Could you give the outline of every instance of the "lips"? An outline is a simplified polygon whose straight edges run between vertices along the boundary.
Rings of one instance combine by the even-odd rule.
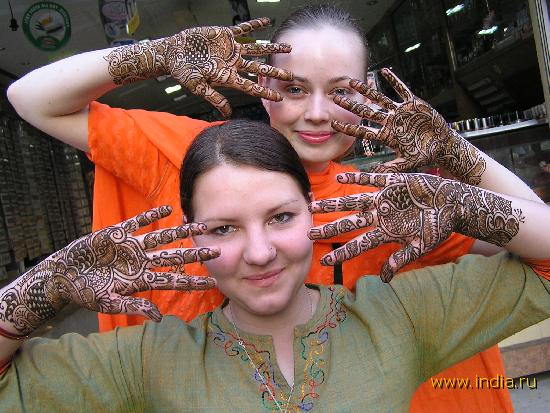
[[[277,270],[268,272],[260,274],[257,274],[250,276],[244,278],[246,281],[257,287],[268,287],[274,284],[278,280],[281,273],[282,269]]]
[[[328,140],[333,136],[335,132],[331,131],[313,132],[306,132],[302,131],[298,133],[299,137],[304,141],[311,144],[321,144]]]

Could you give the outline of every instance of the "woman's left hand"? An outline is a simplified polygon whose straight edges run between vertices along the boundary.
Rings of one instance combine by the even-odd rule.
[[[486,163],[479,151],[465,139],[448,127],[444,118],[428,104],[413,94],[401,80],[387,68],[380,71],[403,101],[399,103],[392,100],[358,80],[351,80],[349,85],[384,110],[375,110],[366,104],[361,104],[341,96],[334,97],[335,103],[363,118],[381,124],[381,129],[332,121],[332,127],[336,130],[358,138],[380,141],[397,152],[396,159],[376,166],[371,172],[383,173],[404,172],[423,166],[434,165],[443,166],[459,180],[472,185],[478,185],[486,168]]]
[[[477,238],[499,246],[504,246],[517,234],[524,217],[521,210],[513,207],[510,201],[496,194],[473,186],[427,174],[406,174],[344,173],[337,175],[337,181],[347,184],[373,185],[381,189],[375,192],[364,193],[312,202],[310,206],[311,212],[360,211],[330,223],[311,229],[309,235],[312,240],[328,238],[351,231],[372,226],[377,227],[353,239],[341,247],[322,257],[321,261],[322,265],[333,265],[361,254],[384,243],[397,242],[405,246],[392,254],[381,269],[381,277],[384,282],[389,282],[398,270],[430,251],[450,236],[453,231]]]

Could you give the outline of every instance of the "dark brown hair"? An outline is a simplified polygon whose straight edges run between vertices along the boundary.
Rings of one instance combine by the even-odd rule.
[[[311,189],[308,176],[295,150],[284,136],[266,123],[242,119],[234,119],[219,125],[212,126],[202,131],[190,145],[182,163],[180,174],[180,200],[182,209],[188,221],[193,221],[192,200],[195,182],[198,177],[219,165],[225,164],[234,165],[245,165],[255,167],[259,169],[285,173],[294,178],[306,200],[310,202],[309,195]]]

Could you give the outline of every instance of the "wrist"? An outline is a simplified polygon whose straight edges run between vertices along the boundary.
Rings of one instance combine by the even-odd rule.
[[[439,155],[437,160],[440,165],[444,167],[455,177],[462,182],[471,185],[479,185],[486,168],[486,162],[482,152],[452,129],[448,128],[448,133],[443,150]]]
[[[169,43],[169,38],[163,38],[161,39],[122,46],[110,51],[104,58],[108,63],[108,71],[114,83],[118,85],[123,85],[160,76],[170,74],[166,64],[166,53]]]
[[[526,219],[520,209],[514,208],[511,201],[499,195],[474,186],[456,182],[458,205],[459,203],[456,232],[502,247],[507,244],[518,234],[520,226]]]
[[[65,304],[60,295],[56,286],[55,280],[58,264],[52,255],[26,272],[13,282],[0,291],[0,321],[5,334],[0,334],[7,338],[16,340],[25,338],[46,321],[54,317]]]

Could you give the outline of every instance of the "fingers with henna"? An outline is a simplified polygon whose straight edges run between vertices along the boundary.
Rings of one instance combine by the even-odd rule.
[[[411,101],[414,97],[413,93],[409,89],[391,70],[387,68],[382,68],[381,73],[384,77],[390,84],[392,87],[403,100],[404,101]]]
[[[266,27],[270,25],[270,19],[266,17],[255,19],[238,24],[239,25],[231,26],[230,28],[234,36],[240,36],[251,32],[258,29]]]
[[[324,265],[332,266],[355,257],[371,249],[375,248],[384,243],[390,242],[390,240],[385,236],[383,232],[378,229],[373,230],[368,232],[355,238],[321,258],[321,264]]]
[[[346,173],[341,173],[336,175],[336,179],[339,183],[348,184],[370,185],[381,188],[386,186],[392,180],[396,180],[400,178],[399,174],[385,174],[362,172],[348,172]]]
[[[232,87],[236,89],[240,90],[252,96],[258,97],[273,101],[281,101],[282,97],[280,93],[271,89],[263,87],[252,81],[241,77],[242,76],[235,76],[235,78],[227,82],[226,86]]]
[[[415,164],[403,158],[398,158],[390,161],[373,166],[370,170],[370,172],[383,174],[407,172],[416,167]]]
[[[337,131],[345,134],[351,136],[362,139],[380,140],[378,137],[378,130],[374,128],[366,127],[360,125],[350,124],[342,122],[335,120],[331,120],[331,127]]]
[[[412,244],[407,244],[401,249],[393,253],[385,263],[383,264],[380,275],[382,281],[386,283],[391,281],[391,280],[398,271],[406,265],[416,260],[422,255],[419,247]]]
[[[205,290],[213,288],[216,286],[216,281],[213,277],[199,276],[192,276],[179,272],[149,271],[144,274],[144,278],[143,282],[136,282],[133,290],[136,292],[151,290],[175,290],[180,291]]]
[[[140,244],[144,250],[148,250],[156,248],[159,246],[168,244],[180,239],[183,239],[192,236],[200,235],[205,233],[207,229],[205,224],[199,223],[192,223],[177,227],[169,228],[153,231],[143,235],[134,237]]]
[[[230,117],[232,112],[230,105],[226,98],[221,94],[215,90],[204,80],[200,80],[187,85],[190,92],[198,96],[202,97],[211,104],[226,118]]]
[[[257,75],[274,78],[287,81],[288,80],[292,80],[293,77],[291,72],[286,70],[277,68],[272,66],[255,61],[240,59],[237,64],[238,64],[238,70],[243,72],[252,73]]]
[[[204,247],[200,248],[187,248],[171,249],[147,253],[147,259],[146,268],[163,267],[186,264],[205,261],[216,258],[220,255],[219,249],[215,247],[209,248]]]
[[[366,97],[371,101],[383,108],[389,110],[395,110],[398,104],[381,93],[374,89],[369,87],[366,83],[356,79],[351,79],[349,83],[352,88]]]
[[[167,205],[156,207],[149,210],[141,213],[117,225],[123,228],[126,232],[130,233],[135,231],[140,228],[148,225],[170,215],[172,211],[171,207]]]
[[[116,304],[116,306],[111,306],[107,312],[102,308],[102,312],[113,314],[117,314],[138,315],[143,316],[151,320],[158,322],[162,320],[162,315],[156,305],[150,301],[139,297],[132,297],[120,296],[119,298],[111,300],[111,304]]]
[[[375,195],[375,193],[362,193],[336,198],[332,198],[316,201],[309,204],[309,210],[313,213],[327,213],[337,211],[364,211],[372,207]]]
[[[385,124],[386,120],[388,116],[386,113],[376,110],[374,110],[367,105],[356,102],[344,97],[340,96],[335,96],[333,99],[334,102],[341,107],[363,118],[376,122],[380,124]]]
[[[375,224],[375,215],[371,212],[368,211],[356,214],[353,214],[330,223],[310,229],[308,235],[311,240],[325,239],[333,237],[337,235],[353,231],[359,229],[371,226]]]
[[[266,44],[252,43],[245,43],[241,45],[241,55],[250,56],[260,56],[272,54],[283,53],[290,53],[292,49],[290,44],[282,43],[270,43]]]

